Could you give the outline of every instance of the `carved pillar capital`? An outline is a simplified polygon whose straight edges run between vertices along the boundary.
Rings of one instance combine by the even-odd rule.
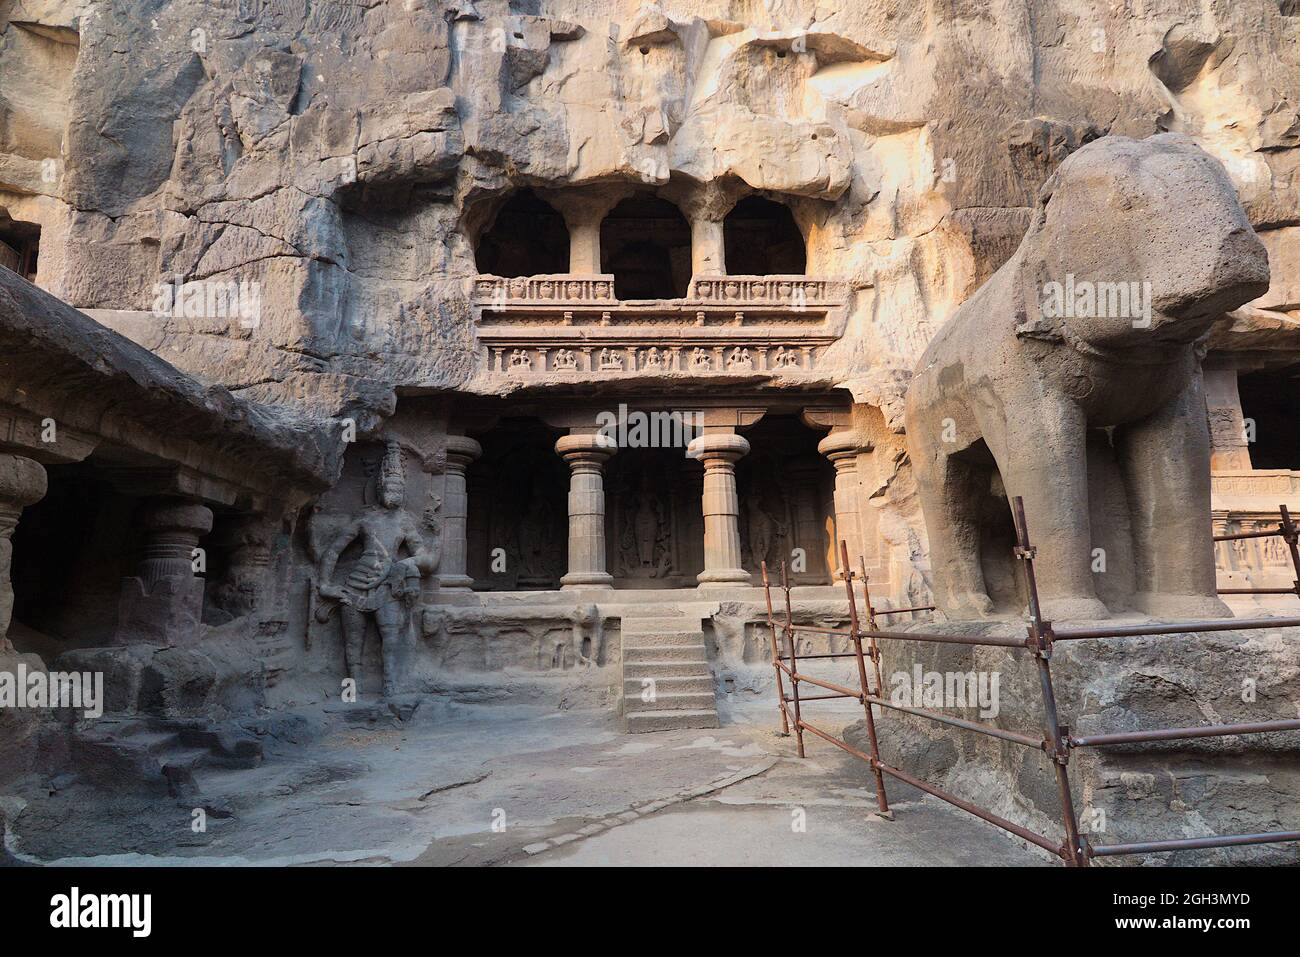
[[[44,468],[33,460],[19,455],[0,453],[0,528],[7,527],[12,530],[22,509],[42,499],[47,492],[47,480]]]
[[[449,435],[446,440],[446,468],[459,470],[463,473],[473,461],[477,460],[482,454],[482,447],[479,442],[467,436]]]
[[[140,567],[140,576],[145,584],[146,592],[152,592],[155,586],[165,578],[194,578],[193,553],[200,538],[212,530],[213,512],[202,504],[176,499],[159,498],[148,501],[138,512],[137,519],[145,534],[144,557]]]
[[[613,437],[602,433],[577,433],[563,436],[556,443],[556,450],[569,464],[571,469],[593,467],[599,469],[618,449],[617,443]]]
[[[874,450],[874,443],[859,436],[857,432],[852,430],[844,430],[830,433],[818,442],[818,451],[832,462],[838,468],[855,468],[857,454]]]
[[[571,230],[576,225],[594,224],[598,228],[604,217],[623,199],[635,192],[630,186],[621,185],[615,187],[590,190],[545,190],[538,193],[541,198],[559,212]]]
[[[688,444],[687,454],[702,461],[706,468],[733,465],[750,451],[750,443],[742,436],[728,432],[702,434]]]

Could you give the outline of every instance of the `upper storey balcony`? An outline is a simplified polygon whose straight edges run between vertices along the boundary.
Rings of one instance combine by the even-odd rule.
[[[511,376],[558,378],[629,375],[806,375],[816,371],[821,352],[842,334],[850,288],[844,280],[805,275],[804,237],[787,206],[754,196],[739,200],[724,216],[700,203],[689,221],[671,202],[645,192],[616,201],[554,197],[563,212],[529,192],[517,194],[499,212],[478,243],[479,277],[472,292],[478,333],[489,372]]]

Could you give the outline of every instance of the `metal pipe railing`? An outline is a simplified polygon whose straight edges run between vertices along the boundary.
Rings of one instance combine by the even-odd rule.
[[[881,769],[884,773],[943,800],[1050,852],[1069,861],[1066,850],[1062,845],[1054,844],[1046,837],[997,815],[966,800],[893,767],[881,764]]]
[[[803,732],[807,731],[867,763],[876,779],[880,812],[890,816],[883,776],[887,775],[926,792],[1053,853],[1072,866],[1087,866],[1091,858],[1300,840],[1300,832],[1291,831],[1093,846],[1080,832],[1068,772],[1070,751],[1077,748],[1300,730],[1300,719],[1072,736],[1060,722],[1050,667],[1052,647],[1057,640],[1112,638],[1300,626],[1300,617],[1285,617],[1173,622],[1093,628],[1057,628],[1043,618],[1034,565],[1036,549],[1030,542],[1022,498],[1011,501],[1016,534],[1015,557],[1019,560],[1030,610],[1025,638],[967,635],[944,635],[882,630],[877,627],[877,615],[933,610],[933,606],[877,611],[871,601],[865,562],[860,557],[859,574],[850,570],[846,542],[840,542],[841,568],[838,575],[845,583],[850,619],[849,629],[828,629],[794,624],[790,588],[784,561],[781,570],[781,586],[785,595],[785,625],[780,629],[790,653],[781,654],[766,562],[762,569],[783,733],[792,725],[797,737],[799,758],[805,756]],[[1059,843],[881,761],[873,705],[1043,751],[1052,760],[1064,837]],[[877,640],[916,641],[1029,650],[1034,654],[1046,723],[1041,737],[951,716],[930,709],[899,705],[883,698],[882,654]],[[851,652],[803,655],[803,660],[855,658],[860,691],[798,672],[797,633],[848,637],[854,646]],[[870,755],[803,719],[800,706],[806,701],[853,698],[863,704]],[[1279,532],[1216,536],[1215,541],[1280,534],[1288,541],[1300,580],[1300,554],[1296,550],[1297,529],[1284,505]],[[861,628],[852,581],[856,578],[862,582],[868,628]],[[801,697],[799,686],[803,681],[836,693]],[[877,691],[872,692],[865,663],[869,657],[874,664]],[[791,677],[791,697],[783,692],[782,673]],[[1291,590],[1252,590],[1226,593],[1287,593]]]
[[[1065,628],[1053,630],[1053,641],[1067,640],[1177,634],[1237,630],[1249,630],[1300,626],[1300,617],[1269,617],[1271,618],[1195,620],[1178,622],[1112,626],[1097,628]]]
[[[1110,856],[1140,854],[1196,849],[1278,843],[1300,840],[1300,831],[1240,835],[1231,835],[1097,846],[1087,845],[1088,856]]]
[[[1300,730],[1300,719],[1283,719],[1274,721],[1143,731],[1125,732],[1069,737],[1070,747],[1088,747],[1154,741],[1186,739],[1247,734],[1269,733],[1293,730]]]
[[[869,701],[882,707],[924,718],[1027,746],[1036,750],[1047,750],[1047,744],[1045,740],[1005,729],[947,715],[928,709],[918,707],[898,705],[878,697],[868,697]]]
[[[827,690],[861,701],[863,697],[862,691],[854,691],[838,684],[809,676],[805,674],[792,675],[792,681],[799,682],[807,682]]]

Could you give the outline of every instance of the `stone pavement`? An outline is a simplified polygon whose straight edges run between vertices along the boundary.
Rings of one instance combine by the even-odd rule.
[[[898,787],[890,792],[898,814],[894,823],[871,818],[874,800],[863,765],[819,742],[811,743],[807,760],[794,759],[792,741],[775,735],[767,701],[735,710],[721,729],[666,731],[627,738],[609,712],[545,710],[535,707],[424,702],[402,722],[380,707],[305,711],[275,722],[263,766],[244,770],[204,770],[195,775],[201,793],[181,799],[116,790],[108,794],[78,780],[58,782],[53,794],[35,781],[1,798],[9,854],[26,863],[381,865],[716,865],[1041,864],[1048,860],[981,822]],[[205,808],[206,831],[193,830],[195,807]],[[849,723],[858,715],[846,708],[831,724]]]

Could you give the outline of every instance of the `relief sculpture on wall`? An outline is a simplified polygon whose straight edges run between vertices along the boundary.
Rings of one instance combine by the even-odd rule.
[[[771,462],[756,463],[756,468],[743,501],[742,544],[750,559],[748,566],[752,571],[758,569],[763,561],[773,568],[790,550],[784,546],[790,531],[789,504],[780,484],[772,479],[770,470],[776,466]]]
[[[651,472],[642,472],[634,490],[630,475],[626,490],[625,505],[622,511],[623,519],[619,542],[623,573],[629,577],[646,578],[661,578],[668,573],[672,563],[672,554],[670,545],[671,527],[667,499]]]

